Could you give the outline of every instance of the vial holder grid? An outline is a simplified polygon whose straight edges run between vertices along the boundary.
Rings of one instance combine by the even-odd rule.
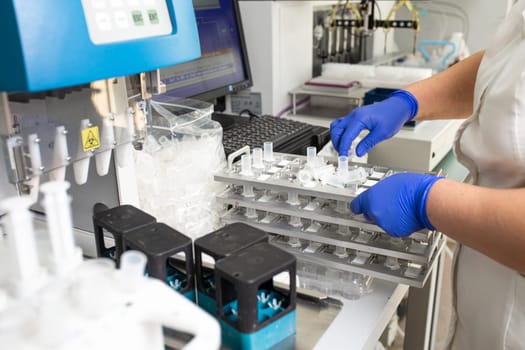
[[[234,349],[268,349],[295,335],[296,329],[296,259],[293,255],[265,242],[255,244],[221,259],[216,264],[215,274],[217,285],[216,293],[217,311],[217,316],[221,324],[223,341],[227,345]],[[290,283],[288,289],[280,290],[274,287],[273,278],[283,273],[288,274]]]
[[[264,168],[253,169],[250,175],[242,174],[241,162],[229,161],[231,165],[229,169],[215,176],[215,180],[231,184],[229,188],[217,197],[219,202],[234,207],[222,217],[225,223],[243,222],[282,237],[274,238],[272,242],[293,253],[303,262],[323,263],[344,271],[355,272],[417,287],[423,286],[437,256],[443,248],[444,240],[440,232],[420,231],[402,240],[388,236],[379,226],[366,221],[362,215],[353,215],[347,205],[353,198],[385,177],[401,171],[389,168],[351,163],[347,164],[350,170],[360,167],[365,170],[367,177],[359,182],[347,184],[341,188],[330,186],[319,182],[306,184],[300,182],[297,175],[307,167],[307,157],[294,155],[274,153],[271,162],[264,162]],[[312,242],[324,247],[312,253],[305,253],[303,249]],[[326,162],[322,159],[323,166],[331,166],[334,171],[334,159]],[[357,259],[361,261],[366,254],[371,257],[362,264],[356,264]],[[250,196],[245,195],[246,188],[250,188]],[[352,256],[355,261],[351,263]]]
[[[163,281],[176,291],[182,294],[191,301],[195,301],[195,291],[194,268],[192,240],[178,231],[163,223],[153,223],[148,226],[139,228],[126,234],[124,238],[124,250],[136,250],[142,252],[147,258],[146,275]]]
[[[212,315],[216,316],[216,291],[215,264],[220,260],[236,252],[261,242],[268,242],[268,235],[263,231],[257,229],[252,226],[241,223],[233,223],[235,224],[225,226],[194,241],[195,265],[198,304]],[[206,254],[213,262],[205,261]]]
[[[131,205],[122,205],[112,208],[108,208],[104,203],[96,203],[93,208],[93,222],[97,257],[106,257],[112,259],[118,266],[121,255],[124,251],[124,241],[125,237],[128,233],[141,228],[146,227],[156,222],[156,218],[141,210]],[[108,248],[104,238],[107,233],[114,241],[114,246]]]

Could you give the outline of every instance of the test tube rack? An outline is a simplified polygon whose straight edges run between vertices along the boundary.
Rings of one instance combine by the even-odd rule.
[[[350,162],[348,166],[350,170],[361,167],[365,170],[366,178],[359,182],[345,185],[339,188],[317,182],[306,186],[298,180],[298,174],[307,165],[307,157],[298,155],[274,153],[270,161],[264,161],[264,167],[251,168],[246,172],[246,156],[251,157],[250,149],[246,147],[229,156],[228,168],[215,175],[215,180],[229,185],[227,190],[217,196],[218,202],[228,206],[228,210],[222,218],[224,223],[242,222],[272,234],[271,243],[295,255],[299,262],[325,266],[336,270],[360,274],[416,287],[423,287],[444,246],[445,239],[440,232],[425,230],[417,232],[406,238],[395,238],[388,235],[378,226],[368,221],[361,215],[354,215],[349,208],[349,203],[359,194],[389,175],[404,171],[385,167]],[[336,159],[325,159],[324,164],[338,164]],[[234,158],[238,156],[245,153],[242,161],[234,162]]]

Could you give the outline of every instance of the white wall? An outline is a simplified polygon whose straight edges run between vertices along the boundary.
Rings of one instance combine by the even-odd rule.
[[[262,112],[269,114],[276,114],[291,103],[288,92],[311,78],[312,58],[313,2],[307,1],[240,1],[240,7],[254,85],[250,91],[262,93]]]

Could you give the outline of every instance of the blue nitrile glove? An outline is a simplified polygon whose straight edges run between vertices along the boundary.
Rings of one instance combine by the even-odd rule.
[[[431,230],[435,229],[428,219],[426,211],[426,204],[429,191],[435,182],[443,178],[425,174],[407,173],[401,173],[387,177],[354,199],[350,205],[352,211],[356,214],[363,214],[367,220],[374,222],[382,228],[389,234],[396,237],[403,237],[420,230],[424,228]]]
[[[356,151],[357,156],[361,157],[377,144],[382,141],[391,137],[397,133],[405,123],[411,120],[417,115],[418,109],[418,103],[416,99],[410,92],[403,90],[399,90],[394,92],[386,99],[380,102],[355,109],[346,116],[335,120],[330,124],[332,142],[334,147],[340,155],[347,155],[354,140],[364,128],[371,132],[358,144]]]

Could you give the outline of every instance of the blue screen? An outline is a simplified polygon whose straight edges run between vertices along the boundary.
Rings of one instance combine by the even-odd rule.
[[[161,79],[167,86],[167,95],[178,97],[202,97],[206,99],[212,99],[226,94],[240,88],[246,88],[251,85],[244,51],[244,43],[240,32],[242,29],[238,20],[234,0],[194,0],[193,3],[195,8],[199,33],[202,55],[199,59],[186,63],[162,69],[161,74]]]

